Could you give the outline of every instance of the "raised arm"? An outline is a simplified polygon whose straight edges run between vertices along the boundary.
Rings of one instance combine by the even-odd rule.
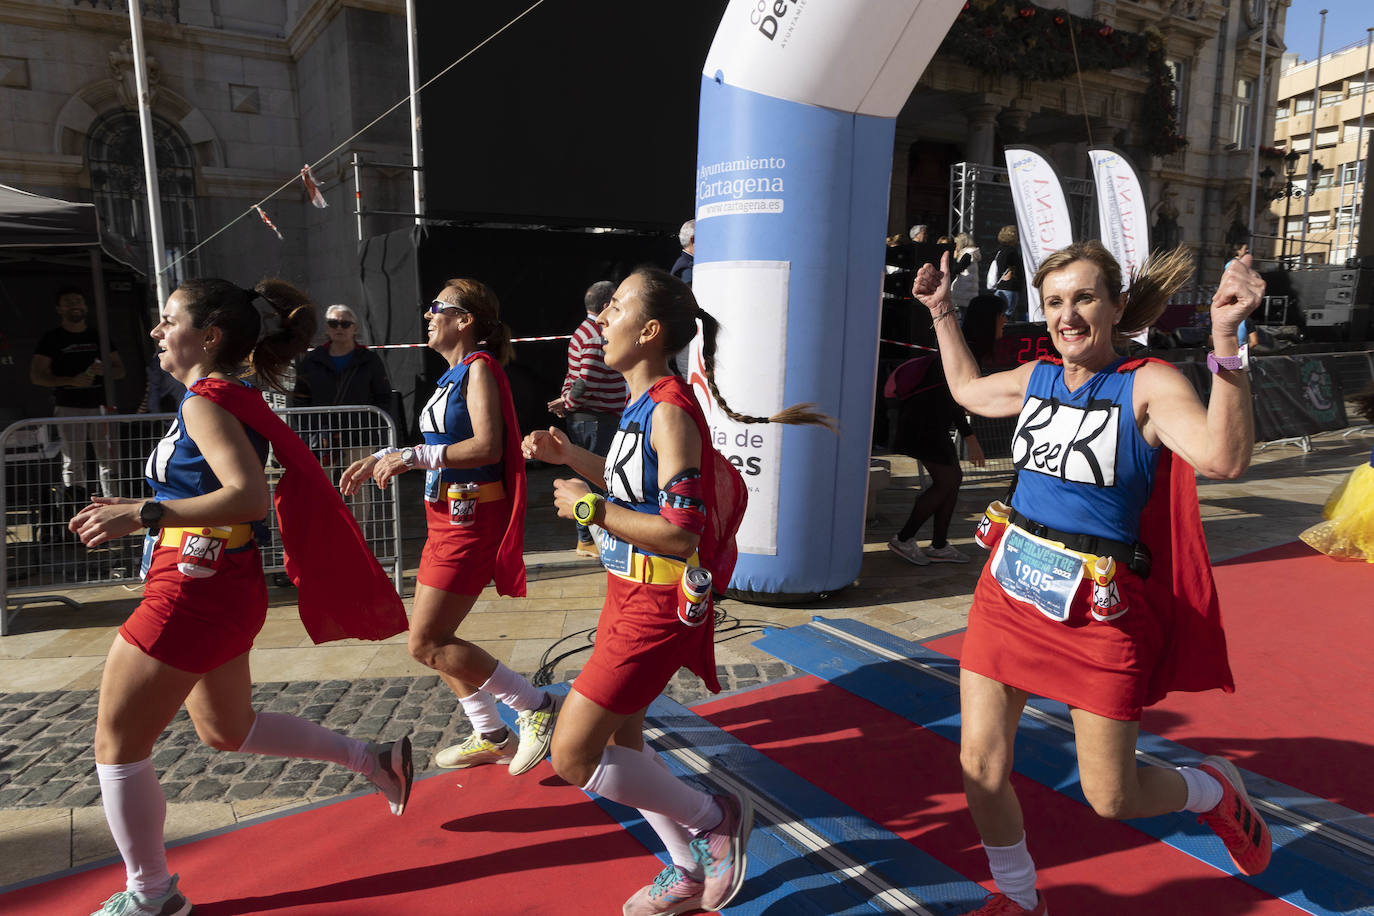
[[[1033,362],[1012,370],[983,376],[958,326],[950,289],[951,282],[950,255],[946,251],[942,256],[940,270],[928,263],[921,267],[913,284],[912,294],[930,310],[937,337],[942,364],[951,393],[957,402],[971,413],[986,417],[1015,416],[1022,408]]]
[[[1248,371],[1223,369],[1213,375],[1210,398],[1205,410],[1185,378],[1173,368],[1150,363],[1138,370],[1134,399],[1143,434],[1151,446],[1162,443],[1189,462],[1199,472],[1210,478],[1232,479],[1244,472],[1250,463],[1254,442],[1253,415]],[[1211,309],[1215,356],[1224,358],[1238,354],[1237,327],[1262,301],[1266,284],[1252,268],[1252,258],[1248,255],[1231,261],[1212,300]]]

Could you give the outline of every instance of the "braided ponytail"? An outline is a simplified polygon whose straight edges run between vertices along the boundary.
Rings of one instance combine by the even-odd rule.
[[[725,415],[735,422],[744,424],[775,423],[791,425],[819,425],[838,433],[834,419],[815,409],[813,402],[789,406],[770,417],[751,416],[739,413],[731,409],[719,390],[714,374],[719,324],[714,317],[699,307],[689,285],[657,267],[640,267],[632,274],[640,277],[642,282],[640,295],[643,320],[657,319],[664,329],[664,352],[670,357],[682,350],[695,337],[697,320],[701,322],[703,339],[702,354],[707,384],[715,403]]]

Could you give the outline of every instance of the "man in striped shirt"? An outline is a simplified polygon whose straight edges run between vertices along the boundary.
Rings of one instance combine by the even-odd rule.
[[[587,289],[584,299],[587,315],[572,335],[568,349],[568,368],[559,398],[548,403],[551,412],[566,419],[569,439],[575,444],[604,457],[608,452],[628,396],[628,388],[622,376],[604,363],[604,342],[595,319],[614,294],[617,285],[609,281],[599,281]],[[577,552],[593,557],[598,555],[589,530],[579,524]]]

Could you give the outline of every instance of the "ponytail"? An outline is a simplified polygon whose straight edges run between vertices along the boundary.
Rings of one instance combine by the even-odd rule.
[[[815,403],[807,402],[786,407],[770,417],[763,417],[740,414],[729,407],[718,387],[714,374],[716,346],[719,324],[713,316],[698,307],[695,315],[702,325],[702,356],[707,384],[716,405],[734,422],[745,424],[772,423],[791,425],[814,425],[823,426],[838,434],[838,430],[833,418],[815,409]]]
[[[212,355],[214,370],[232,375],[243,374],[246,362],[250,372],[256,373],[260,383],[280,389],[282,375],[293,360],[308,349],[317,327],[316,309],[306,293],[279,279],[264,279],[249,291],[229,281],[215,278],[197,278],[184,281],[175,290],[182,294],[193,326],[198,329],[220,328],[222,340]]]
[[[261,281],[254,289],[266,308],[258,310],[268,314],[261,316],[263,333],[248,357],[253,372],[263,386],[281,390],[283,374],[295,359],[308,349],[317,329],[318,319],[316,308],[305,293],[282,279],[269,278]]]
[[[1096,239],[1072,244],[1047,256],[1035,272],[1031,284],[1039,291],[1047,275],[1080,261],[1092,262],[1101,272],[1103,281],[1114,303],[1124,301],[1125,305],[1121,319],[1113,333],[1118,343],[1152,326],[1163,313],[1170,299],[1191,277],[1193,270],[1192,256],[1185,248],[1179,247],[1165,253],[1153,253],[1137,272],[1129,278],[1129,284],[1122,293],[1122,270],[1114,256]]]
[[[511,339],[511,332],[509,326],[498,320],[495,324],[494,329],[487,333],[481,344],[496,360],[503,367],[509,364],[514,358],[514,349]]]

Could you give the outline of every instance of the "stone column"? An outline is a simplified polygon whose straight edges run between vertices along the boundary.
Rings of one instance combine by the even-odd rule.
[[[1002,106],[995,104],[979,104],[966,109],[967,129],[964,157],[968,163],[994,165],[995,137],[998,115],[1003,111]]]

